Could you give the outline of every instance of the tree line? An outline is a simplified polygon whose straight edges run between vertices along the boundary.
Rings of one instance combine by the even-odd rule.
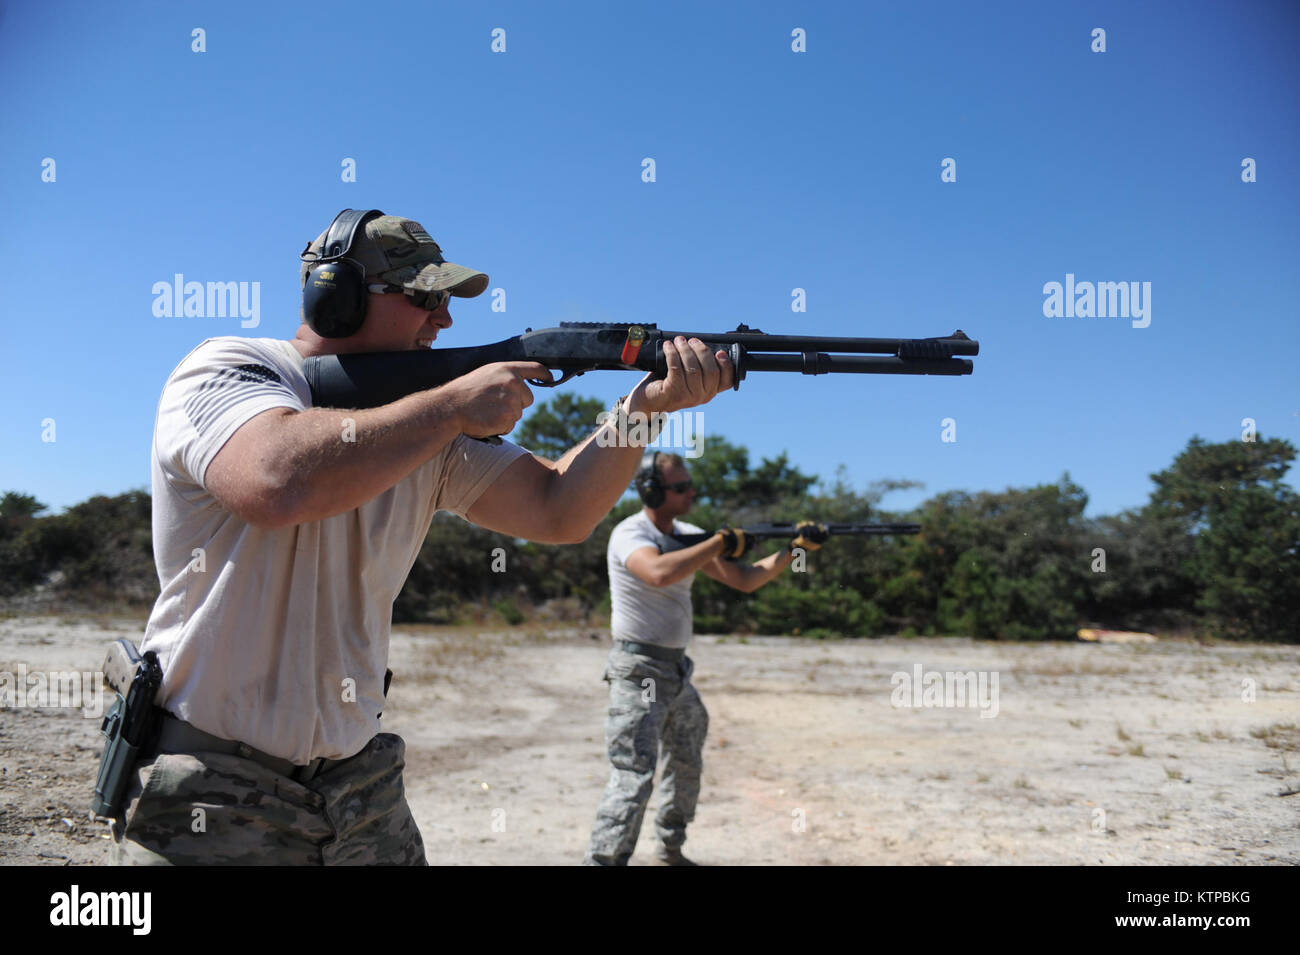
[[[806,573],[785,573],[753,595],[740,594],[699,574],[694,589],[696,631],[862,637],[892,633],[961,635],[1012,640],[1070,639],[1081,626],[1300,643],[1300,495],[1283,481],[1297,450],[1281,438],[1208,443],[1194,436],[1166,469],[1150,476],[1155,485],[1145,505],[1110,516],[1084,518],[1087,494],[1064,473],[1054,484],[992,492],[947,491],[906,512],[885,511],[879,504],[889,491],[916,486],[912,482],[886,478],[858,491],[842,470],[830,479],[802,472],[783,454],[753,463],[746,447],[711,435],[706,455],[689,463],[698,494],[688,521],[709,528],[762,521],[915,522],[923,533],[905,538],[835,538],[808,558]],[[605,545],[613,525],[641,507],[631,496],[618,504],[585,543],[563,546],[538,545],[482,530],[451,514],[437,514],[393,613],[395,621],[446,623],[491,619],[517,625],[549,606],[575,622],[608,621]],[[0,497],[0,599],[8,606],[149,607],[159,591],[151,550],[150,497],[143,491],[89,499],[54,516],[32,495],[11,491]],[[564,394],[536,407],[513,436],[520,445],[554,459],[587,434],[605,402]],[[750,560],[782,545],[774,541],[751,552]]]

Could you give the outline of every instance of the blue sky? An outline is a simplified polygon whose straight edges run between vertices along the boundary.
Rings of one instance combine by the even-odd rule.
[[[1300,442],[1295,343],[1300,285],[1298,8],[1294,3],[383,4],[384,22],[364,23],[364,5],[49,3],[0,6],[0,187],[10,226],[0,234],[9,280],[1,326],[0,490],[23,490],[56,507],[148,485],[151,431],[159,390],[169,371],[200,340],[223,334],[292,338],[298,316],[298,252],[346,205],[417,218],[455,261],[486,271],[506,295],[506,312],[492,312],[488,295],[457,306],[442,345],[473,345],[566,320],[653,321],[670,328],[720,332],[743,322],[769,332],[923,338],[962,329],[983,344],[973,377],[757,375],[705,408],[705,429],[769,456],[784,450],[804,469],[829,477],[840,463],[858,487],[883,477],[921,480],[926,490],[891,494],[883,504],[900,510],[944,489],[991,490],[1053,481],[1065,471],[1090,494],[1090,516],[1137,506],[1191,435],[1232,441],[1252,417],[1262,435]],[[178,272],[188,280],[260,282],[260,325],[241,329],[239,318],[156,318],[151,287]],[[1075,280],[1151,282],[1150,327],[1117,318],[1045,318],[1043,285]],[[609,401],[631,388],[632,373],[600,372],[564,387]],[[956,159],[957,182],[940,182],[941,160]],[[791,289],[806,289],[807,312],[791,312]],[[1257,182],[1241,182],[1242,158],[1257,161]],[[957,442],[941,441],[941,420],[956,419]],[[357,182],[340,181],[343,159],[356,160]],[[793,29],[806,30],[807,52],[791,51]],[[206,30],[206,52],[191,51],[193,28]],[[1095,27],[1106,29],[1106,52],[1091,52]],[[656,182],[641,181],[644,157],[656,160]],[[505,29],[506,52],[491,51],[493,29]],[[55,159],[55,182],[41,181],[44,159]],[[42,441],[43,420],[55,420],[56,441]]]

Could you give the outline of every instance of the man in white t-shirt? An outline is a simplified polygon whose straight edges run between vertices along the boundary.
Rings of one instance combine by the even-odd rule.
[[[553,463],[514,446],[473,440],[509,433],[533,399],[527,381],[552,377],[539,363],[509,362],[488,365],[443,385],[369,410],[314,409],[302,366],[310,355],[426,349],[451,322],[449,298],[478,296],[489,284],[486,274],[446,262],[438,245],[417,222],[371,210],[346,210],[302,253],[303,323],[292,341],[228,337],[205,340],[172,371],[159,402],[152,457],[153,539],[161,588],[140,649],[156,651],[165,677],[155,703],[164,710],[157,742],[139,763],[114,828],[116,861],[131,863],[426,864],[423,844],[402,792],[402,739],[380,732],[392,607],[438,509],[452,511],[481,526],[535,542],[566,543],[584,540],[626,488],[643,450],[590,437]],[[636,435],[625,417],[701,405],[733,382],[725,354],[680,338],[664,345],[667,379],[641,381],[602,427]]]
[[[685,653],[692,636],[691,586],[697,570],[740,591],[754,592],[792,563],[794,547],[816,550],[821,541],[812,529],[780,551],[746,566],[734,562],[753,546],[742,530],[727,527],[700,543],[686,546],[671,536],[703,533],[699,527],[676,519],[689,512],[695,492],[683,459],[674,454],[646,453],[636,476],[636,487],[645,507],[613,528],[608,544],[607,559],[612,602],[611,633],[614,641],[604,676],[610,688],[610,706],[604,730],[612,767],[584,862],[593,865],[626,865],[634,850],[652,787],[661,744],[663,770],[656,827],[658,862],[670,865],[694,865],[681,852],[687,824],[692,821],[699,792],[703,747],[709,716],[690,680],[695,664]]]

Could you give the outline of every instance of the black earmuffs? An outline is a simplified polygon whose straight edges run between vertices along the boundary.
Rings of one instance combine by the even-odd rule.
[[[358,233],[367,222],[382,215],[380,210],[343,209],[331,223],[320,251],[312,253],[310,241],[299,258],[312,264],[303,289],[303,317],[311,329],[323,338],[343,338],[355,334],[361,327],[366,317],[368,291],[364,267],[349,257]]]
[[[644,455],[634,479],[636,489],[642,501],[647,507],[656,508],[662,505],[665,499],[665,490],[663,482],[656,466],[658,451],[650,451]]]

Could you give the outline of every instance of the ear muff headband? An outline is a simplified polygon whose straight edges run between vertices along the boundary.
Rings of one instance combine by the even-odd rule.
[[[384,214],[378,209],[365,210],[345,209],[335,217],[327,231],[319,253],[303,252],[300,258],[313,263],[303,290],[303,319],[320,336],[326,338],[342,338],[355,334],[364,322],[368,303],[365,270],[359,263],[349,258],[359,232],[366,222]]]
[[[362,224],[371,218],[383,215],[380,210],[366,210],[344,209],[335,217],[328,230],[322,250],[320,261],[328,261],[347,255],[351,250],[355,242],[357,233]]]

